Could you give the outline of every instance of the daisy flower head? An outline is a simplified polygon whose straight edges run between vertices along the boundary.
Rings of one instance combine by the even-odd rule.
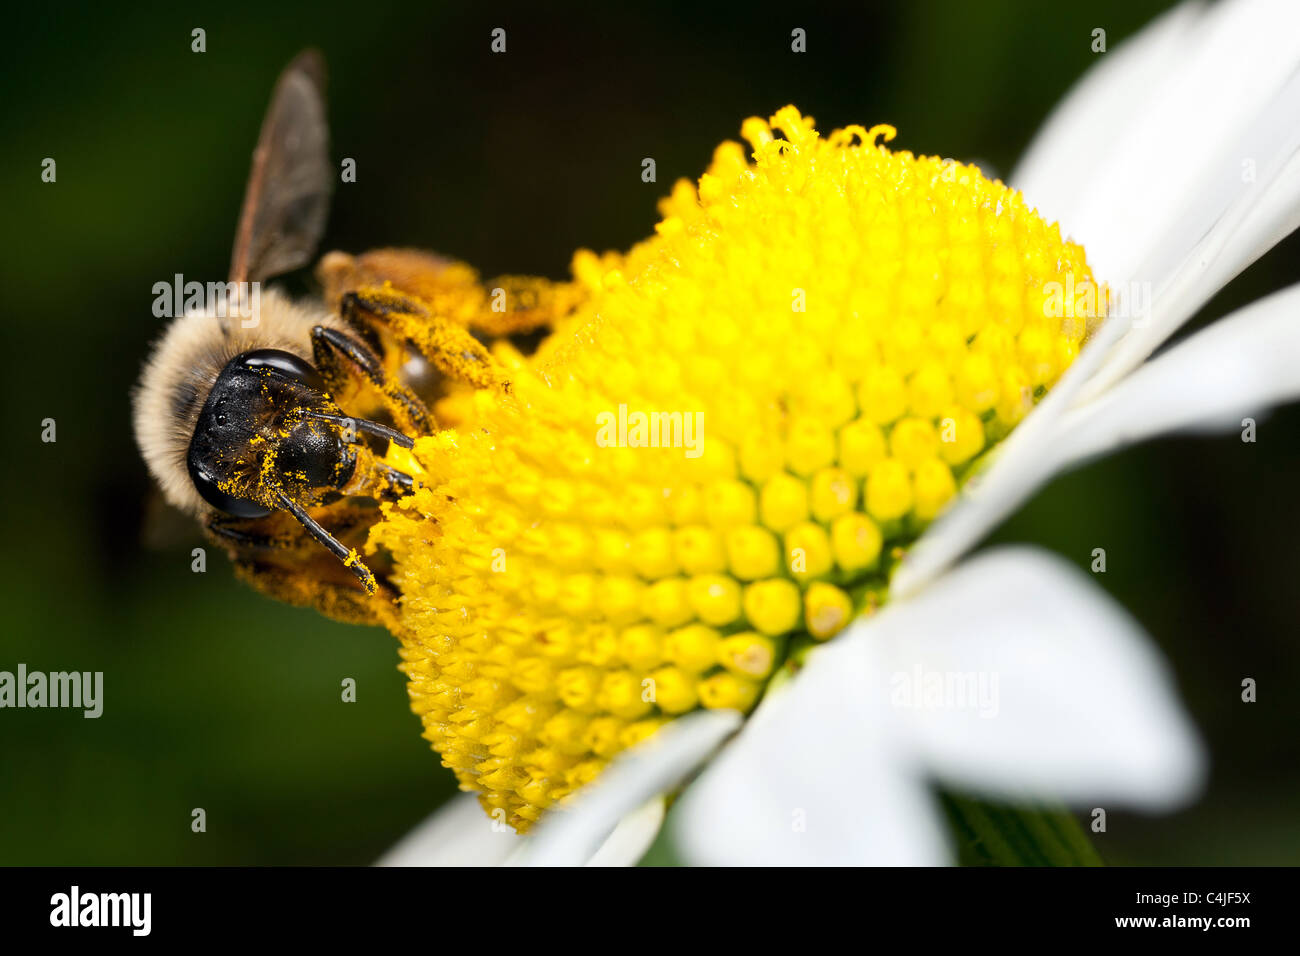
[[[1107,62],[1063,104],[1009,187],[964,164],[893,149],[893,127],[852,127],[822,135],[794,106],[742,124],[743,145],[724,142],[696,186],[682,181],[662,204],[655,235],[623,255],[578,253],[572,268],[584,295],[532,358],[517,360],[509,392],[470,394],[457,426],[415,445],[423,487],[386,513],[373,538],[393,552],[401,594],[402,666],[426,737],[480,807],[458,802],[395,850],[388,862],[630,862],[640,855],[663,819],[663,798],[695,775],[675,816],[682,854],[700,863],[934,863],[950,853],[929,783],[1012,803],[1051,798],[1166,808],[1194,794],[1205,769],[1199,743],[1176,703],[1165,668],[1132,620],[1063,562],[1031,549],[999,549],[961,560],[984,533],[1062,467],[1159,430],[1216,425],[1293,396],[1296,333],[1279,319],[1298,297],[1284,292],[1149,362],[1142,361],[1221,286],[1293,227],[1300,208],[1298,138],[1272,135],[1280,118],[1300,104],[1300,44],[1241,27],[1258,3],[1171,13]],[[1196,153],[1152,195],[1125,179],[1120,194],[1148,205],[1140,231],[1098,213],[1113,194],[1089,176],[1158,176],[1158,162],[1084,163],[1069,146],[1121,107],[1141,131],[1200,94],[1196,58],[1169,63],[1170,33],[1183,49],[1213,48],[1223,83],[1250,94],[1239,132],[1259,159],[1252,189],[1213,188],[1222,164]],[[1229,30],[1278,47],[1291,72],[1257,63],[1259,49],[1219,48]],[[1216,368],[1213,393],[1187,384]],[[1153,291],[1139,311],[1132,290],[1145,281]]]

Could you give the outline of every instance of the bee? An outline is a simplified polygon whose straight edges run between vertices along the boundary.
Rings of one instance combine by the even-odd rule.
[[[332,184],[324,95],[324,65],[319,53],[307,51],[291,62],[277,82],[258,138],[236,232],[228,290],[253,288],[253,318],[227,308],[190,309],[173,320],[151,352],[133,396],[134,431],[143,459],[167,501],[198,518],[209,538],[227,550],[240,577],[279,600],[316,607],[333,618],[368,623],[388,623],[395,596],[383,554],[368,562],[360,556],[380,502],[396,501],[416,488],[416,478],[389,461],[437,428],[430,405],[457,388],[509,390],[509,372],[492,347],[493,340],[545,328],[577,301],[573,287],[522,277],[501,277],[489,294],[468,266],[418,250],[383,249],[355,257],[335,251],[323,257],[316,272],[325,292],[319,300],[297,301],[260,283],[309,264],[324,231]],[[512,308],[490,308],[504,297]]]

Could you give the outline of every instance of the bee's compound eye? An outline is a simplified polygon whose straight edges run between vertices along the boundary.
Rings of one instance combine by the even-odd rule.
[[[260,349],[244,353],[237,360],[243,367],[251,369],[267,369],[281,376],[301,383],[317,391],[324,391],[324,383],[316,369],[310,364],[295,354],[286,351],[273,349]]]
[[[190,477],[201,497],[209,504],[228,515],[243,518],[258,518],[270,514],[271,510],[251,500],[235,497],[223,491],[215,478],[211,475],[191,457],[188,463],[188,469]]]

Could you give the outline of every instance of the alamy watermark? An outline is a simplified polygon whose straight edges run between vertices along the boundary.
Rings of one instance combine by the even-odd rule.
[[[1113,285],[1099,285],[1089,278],[1076,283],[1073,272],[1066,272],[1063,282],[1054,280],[1046,282],[1043,287],[1043,315],[1049,318],[1082,318],[1086,320],[1105,317],[1131,318],[1133,327],[1141,327],[1149,316],[1152,296],[1152,283],[1135,281]]]
[[[601,447],[658,448],[682,448],[686,458],[699,458],[702,453],[704,412],[657,412],[629,411],[627,404],[620,404],[616,413],[607,410],[596,415],[596,444]]]
[[[181,315],[196,314],[220,318],[238,318],[243,328],[254,328],[260,323],[260,282],[213,282],[185,281],[183,274],[175,274],[170,282],[162,281],[154,283],[152,290],[155,297],[152,310],[156,318],[174,318]]]
[[[909,671],[897,671],[891,677],[891,705],[897,708],[919,710],[973,710],[982,718],[993,718],[999,714],[999,687],[998,674],[994,672],[930,671],[916,665]]]
[[[16,672],[0,671],[0,708],[61,708],[84,709],[83,717],[89,719],[99,718],[103,710],[103,672],[54,672],[28,671],[25,663],[18,663]]]
[[[79,886],[71,885],[69,893],[56,893],[51,896],[50,925],[54,927],[131,927],[133,936],[148,936],[151,931],[151,892],[114,893],[82,892]]]

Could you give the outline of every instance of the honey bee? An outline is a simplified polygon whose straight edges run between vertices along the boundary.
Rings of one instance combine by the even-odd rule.
[[[360,557],[368,529],[378,517],[378,502],[394,501],[415,489],[413,474],[390,463],[392,446],[405,449],[437,427],[429,405],[458,388],[509,389],[509,373],[492,347],[494,339],[548,327],[554,315],[573,307],[574,287],[521,277],[501,277],[484,289],[471,268],[427,252],[386,248],[355,257],[334,251],[316,269],[324,290],[321,299],[296,303],[278,289],[261,290],[260,283],[309,263],[324,230],[334,172],[329,161],[322,58],[310,50],[290,62],[277,83],[258,139],[234,242],[229,289],[254,289],[257,306],[250,317],[227,308],[189,309],[173,320],[152,351],[133,395],[135,437],[148,468],[169,503],[198,517],[209,538],[227,550],[240,577],[279,600],[312,606],[337,619],[371,623],[388,622],[395,597],[383,555],[368,563]]]

